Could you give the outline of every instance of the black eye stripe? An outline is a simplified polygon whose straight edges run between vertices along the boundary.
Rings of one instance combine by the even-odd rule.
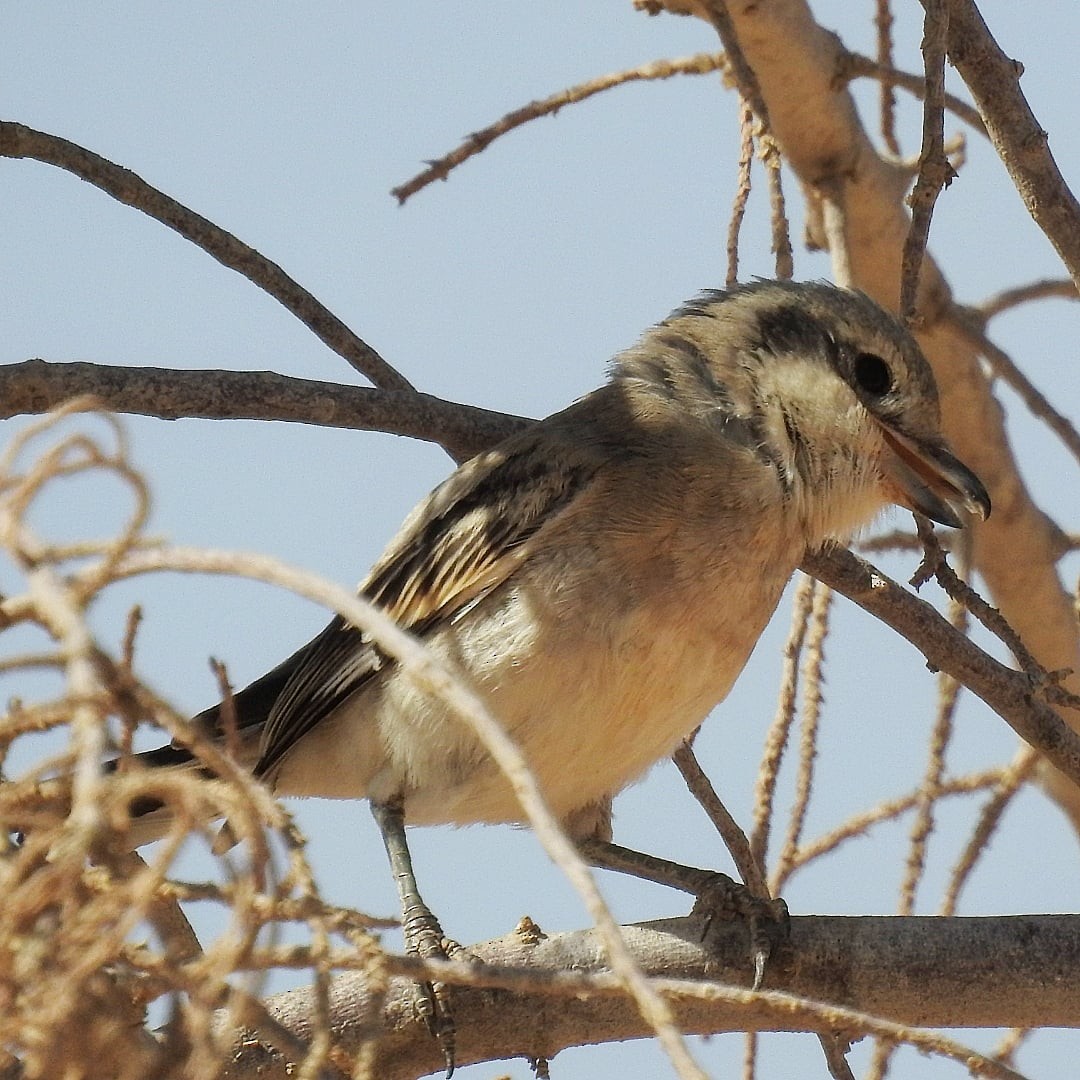
[[[852,367],[852,372],[855,383],[866,394],[873,397],[882,397],[894,387],[893,375],[887,363],[879,356],[873,353],[863,352],[855,357]]]

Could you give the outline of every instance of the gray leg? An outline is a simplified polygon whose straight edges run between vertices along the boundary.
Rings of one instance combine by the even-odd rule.
[[[759,990],[763,981],[767,962],[777,948],[786,945],[790,934],[788,908],[783,900],[756,896],[746,887],[722,873],[691,867],[613,844],[603,840],[587,839],[578,841],[578,847],[584,859],[595,867],[624,873],[686,892],[697,897],[693,913],[704,918],[702,940],[706,936],[714,918],[739,918],[745,921],[749,930],[754,975],[753,988]]]
[[[680,890],[696,896],[713,884],[718,874],[714,872],[684,865],[620,846],[607,841],[591,839],[578,841],[578,847],[584,859],[592,866],[627,874]]]
[[[372,801],[370,805],[384,842],[402,907],[402,926],[406,951],[414,953],[424,959],[446,959],[461,947],[447,940],[438,921],[419,894],[405,832],[402,808],[400,804],[380,804]],[[449,1001],[449,989],[442,983],[418,984],[415,1005],[418,1013],[439,1042],[446,1060],[448,1080],[453,1075],[455,1064],[455,1028]]]

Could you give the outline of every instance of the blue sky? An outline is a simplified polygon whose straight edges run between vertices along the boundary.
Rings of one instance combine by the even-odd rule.
[[[427,393],[539,417],[601,382],[608,359],[681,301],[725,277],[724,240],[738,153],[735,100],[715,76],[624,87],[518,130],[399,208],[389,189],[504,112],[600,73],[718,47],[713,33],[697,20],[639,15],[624,0],[568,5],[421,2],[416,4],[9,5],[0,52],[2,115],[68,138],[126,166],[274,259]],[[362,381],[273,301],[168,230],[66,174],[31,161],[0,161],[0,363],[35,357],[116,364],[259,369],[353,383]],[[180,543],[264,551],[348,585],[358,580],[412,505],[451,468],[440,449],[391,436],[252,422],[220,423],[127,418],[135,459],[154,484],[153,531]],[[842,602],[837,606],[812,835],[915,782],[932,713],[934,683],[910,648]],[[138,599],[148,615],[138,643],[142,672],[182,710],[197,711],[215,697],[206,656],[224,659],[236,684],[258,675],[321,628],[325,615],[307,603],[254,584],[165,576],[121,586],[93,612],[105,641],[119,641],[127,607]],[[585,926],[583,907],[526,831],[421,829],[411,837],[422,886],[448,931],[464,943],[505,934],[526,911],[547,931]],[[970,134],[968,164],[939,204],[930,245],[962,302],[1062,270],[987,146]],[[1080,878],[1075,838],[1056,811],[1031,791],[1012,810],[964,903],[965,914],[1074,909]],[[1067,179],[1080,176],[1075,50],[1080,9],[1061,0],[1040,5],[1038,20],[1011,5],[983,5],[1001,42],[1027,66],[1023,83]],[[737,817],[748,823],[757,755],[775,703],[786,618],[783,606],[738,686],[705,728],[698,754]],[[383,915],[397,908],[377,833],[364,806],[296,805],[320,882],[331,899]],[[906,823],[882,829],[793,881],[785,896],[795,913],[890,913],[901,873]],[[617,801],[616,837],[631,846],[727,869],[716,841],[670,765],[661,765]],[[1057,301],[995,323],[998,339],[1069,416],[1080,412],[1080,384],[1062,374],[1077,360],[1076,310]],[[1024,475],[1061,524],[1076,481],[1069,461],[1008,394],[1003,395]],[[666,1075],[658,1049],[639,1043],[567,1052],[553,1064],[558,1078]],[[116,526],[115,491],[89,486],[67,489],[37,516],[41,528],[96,534]],[[967,703],[950,765],[957,771],[1008,759],[1015,742],[1002,721]],[[602,886],[623,921],[684,913],[688,900],[665,890],[604,877]],[[815,1042],[806,1036],[765,1040],[762,1077],[824,1074]],[[943,817],[920,910],[931,912],[972,810]],[[1040,1033],[1018,1060],[1033,1075],[1059,1075],[1078,1049],[1072,1033]],[[743,243],[743,276],[772,273],[760,173]],[[872,51],[871,3],[813,5],[853,48]],[[713,1074],[731,1075],[742,1055],[740,1038],[694,1043],[699,1059]],[[827,260],[801,251],[797,185],[787,177],[798,278],[828,275]],[[919,23],[900,13],[898,57],[908,69],[918,62]],[[904,150],[916,153],[918,108],[902,101]],[[461,1076],[530,1075],[524,1062],[465,1070]],[[0,676],[0,694],[33,697],[34,685]],[[958,1067],[919,1060],[918,1076],[960,1076]],[[858,93],[872,128],[873,99],[867,86]],[[1,565],[0,590],[16,587],[11,567]],[[899,576],[914,569],[910,559],[887,564]]]

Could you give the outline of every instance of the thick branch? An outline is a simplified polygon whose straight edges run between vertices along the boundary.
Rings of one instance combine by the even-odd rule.
[[[267,371],[187,370],[99,365],[90,363],[52,363],[37,359],[0,367],[0,418],[45,412],[74,397],[91,394],[113,411],[171,419],[191,418],[276,420],[362,430],[378,430],[439,443],[458,459],[469,457],[532,422],[527,419],[451,402],[414,391],[391,391],[294,378]]]
[[[72,142],[13,122],[0,121],[0,156],[32,159],[64,169],[97,187],[119,201],[149,215],[197,245],[223,265],[241,274],[284,306],[330,348],[381,388],[403,391],[412,389],[411,384],[380,357],[378,353],[276,264],[228,232],[147,183],[140,176]]]
[[[885,917],[794,917],[791,958],[769,969],[772,988],[919,1027],[1080,1026],[1080,916],[1033,915],[991,918]],[[613,990],[587,992],[580,977],[602,972],[600,943],[594,930],[524,939],[516,933],[469,949],[484,964],[510,966],[507,972],[483,970],[479,982],[504,988],[457,987],[454,991],[458,1064],[517,1056],[550,1057],[568,1046],[648,1037],[652,1034],[626,996]],[[410,1013],[408,981],[395,979],[381,1017],[359,974],[336,978],[332,995],[332,1022],[337,1045],[354,1054],[365,1039],[380,1037],[377,1073],[382,1080],[409,1078],[441,1068],[440,1049]],[[750,977],[745,931],[726,923],[701,946],[702,921],[694,916],[623,927],[630,948],[647,975],[666,980],[705,980],[746,987]],[[673,998],[680,1027],[689,1034],[757,1030],[816,1030],[815,1024],[782,995],[773,993],[752,1001]],[[238,1032],[229,1077],[286,1078],[289,1064],[262,1045],[244,1041]],[[313,992],[305,987],[269,998],[268,1011],[303,1041],[312,1034]],[[565,983],[560,991],[526,988],[522,973]]]

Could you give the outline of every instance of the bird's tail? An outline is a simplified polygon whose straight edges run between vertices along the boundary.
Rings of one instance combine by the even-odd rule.
[[[177,817],[174,800],[165,795],[154,792],[135,795],[127,805],[129,819],[126,824],[131,848],[140,847],[162,838],[170,831]],[[150,771],[155,774],[162,770],[161,779],[179,773],[196,774],[205,779],[218,779],[214,770],[188,749],[171,744],[130,756],[131,768]],[[232,742],[233,760],[244,769],[251,771],[259,755],[259,727],[252,727],[238,733]],[[226,816],[213,799],[199,799],[201,811],[191,816],[203,823],[209,823]],[[216,853],[222,853],[235,843],[226,825],[217,833],[213,846]],[[116,772],[120,763],[118,758],[106,763],[106,770]]]
[[[108,760],[102,764],[103,780],[100,805],[124,847],[131,851],[166,837],[181,816],[196,825],[209,825],[225,816],[230,799],[204,785],[193,786],[189,781],[197,776],[206,779],[218,778],[213,769],[187,748],[169,744],[147,751]],[[51,834],[73,810],[72,777],[69,773],[31,782],[17,781],[5,786],[4,799],[0,800],[0,813],[9,836],[19,843],[28,836]],[[235,739],[237,763],[250,768],[258,754],[257,732],[251,733],[256,737]],[[231,845],[221,832],[213,843],[215,851],[224,851]]]
[[[184,746],[170,744],[103,762],[103,772],[122,781],[112,808],[120,807],[114,816],[129,848],[134,849],[164,837],[171,830],[178,816],[177,807],[194,822],[206,823],[225,816],[225,811],[213,807],[227,804],[227,799],[216,800],[207,794],[195,798],[179,777],[182,772],[214,779],[217,775],[200,754]],[[190,728],[196,743],[200,738],[220,750],[231,749],[233,759],[243,768],[253,770],[258,759],[262,728],[282,689],[303,653],[303,648],[262,677],[233,695],[227,703],[216,705],[191,719]],[[28,785],[26,798],[7,799],[0,812],[10,834],[29,833],[48,821],[57,822],[71,810],[71,777],[59,776]],[[216,851],[228,848],[224,829],[215,842]],[[46,818],[39,810],[47,805]]]

